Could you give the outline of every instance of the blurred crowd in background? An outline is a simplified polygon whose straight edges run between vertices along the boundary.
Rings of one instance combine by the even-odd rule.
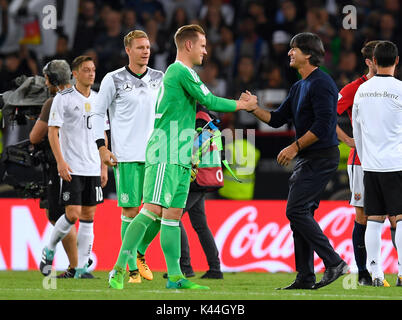
[[[44,4],[45,0],[0,0],[0,93],[10,89],[14,78],[20,75],[41,75],[44,64],[53,59],[64,59],[70,62],[77,56],[83,54],[93,56],[97,69],[95,91],[106,73],[127,64],[128,60],[123,45],[123,36],[133,29],[142,29],[148,34],[151,45],[150,67],[164,71],[175,59],[176,50],[173,39],[174,34],[181,25],[192,23],[200,24],[207,33],[207,55],[202,66],[196,68],[202,80],[215,95],[237,99],[245,89],[258,95],[260,105],[271,110],[277,108],[286,96],[291,85],[300,78],[297,72],[289,67],[289,41],[297,33],[307,31],[318,34],[323,41],[326,51],[324,63],[321,67],[331,75],[340,89],[366,72],[360,50],[366,41],[377,39],[393,41],[402,50],[402,25],[399,20],[402,15],[402,0],[308,0],[304,1],[282,0],[86,0],[52,0],[58,9],[58,19],[61,5],[64,11],[70,10],[69,17],[64,19],[64,26],[58,23],[51,42],[51,37],[42,32],[41,43],[51,43],[50,50],[34,50],[35,46],[20,40],[17,50],[11,49],[17,41],[10,33],[10,21],[19,21],[17,17],[24,16],[24,7],[38,8],[33,2]],[[257,129],[257,133],[267,136],[273,131],[289,132],[290,126],[272,129],[245,112],[225,115],[222,119],[225,127]],[[346,5],[353,5],[357,14],[356,29],[345,28],[343,23],[348,13],[341,12]],[[273,151],[269,156],[275,156],[278,152],[265,141],[257,147]],[[401,79],[402,74],[400,66],[395,77]],[[262,150],[262,159],[267,155],[266,150]],[[287,145],[286,141],[277,150]]]
[[[398,22],[402,14],[401,0],[357,0],[353,1],[315,0],[300,1],[284,0],[151,0],[80,0],[78,6],[75,33],[72,39],[59,27],[53,56],[39,57],[23,44],[18,51],[4,54],[0,57],[0,92],[8,90],[12,79],[21,74],[30,75],[40,74],[44,64],[51,59],[65,59],[69,62],[78,55],[85,54],[93,56],[97,66],[96,81],[98,85],[106,73],[127,64],[127,57],[123,45],[123,35],[134,29],[146,30],[151,42],[151,54],[150,67],[164,71],[175,59],[174,34],[178,27],[192,22],[202,25],[207,34],[208,44],[208,56],[198,71],[203,81],[214,94],[235,99],[246,89],[253,92],[260,91],[260,103],[267,108],[276,108],[298,76],[295,71],[289,68],[287,54],[291,37],[300,32],[307,31],[317,33],[324,42],[326,53],[323,68],[331,74],[340,89],[365,72],[365,66],[361,58],[360,50],[365,41],[376,39],[391,40],[401,48],[402,25]],[[260,129],[255,118],[242,112],[227,121],[236,128],[251,128]],[[357,9],[357,30],[342,28],[345,15],[341,12],[345,5],[354,5]],[[0,45],[6,31],[8,0],[0,0],[3,27]],[[400,68],[397,77],[401,76]],[[270,89],[263,95],[265,89]]]

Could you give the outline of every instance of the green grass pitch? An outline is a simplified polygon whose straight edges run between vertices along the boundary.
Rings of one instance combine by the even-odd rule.
[[[329,286],[316,290],[275,290],[275,288],[286,286],[295,279],[295,273],[224,273],[224,280],[200,279],[201,273],[196,273],[196,277],[190,279],[200,284],[210,286],[210,290],[195,291],[191,290],[169,290],[165,289],[166,280],[162,277],[162,272],[155,272],[153,281],[142,280],[140,284],[126,284],[124,290],[115,290],[107,287],[108,272],[93,272],[97,279],[58,279],[54,282],[44,281],[45,277],[41,275],[39,271],[0,271],[0,300],[66,300],[70,299],[77,300],[402,300],[402,287],[395,287],[396,275],[386,275],[386,279],[391,284],[390,288],[361,287],[356,284],[356,275],[345,275]],[[317,281],[321,278],[323,274],[317,274]]]

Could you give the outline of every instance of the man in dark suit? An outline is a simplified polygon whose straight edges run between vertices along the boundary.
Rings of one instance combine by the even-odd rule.
[[[347,265],[334,250],[318,224],[314,218],[314,211],[318,208],[320,197],[331,177],[337,169],[339,161],[339,152],[336,131],[337,116],[336,116],[338,93],[337,87],[331,77],[319,69],[324,53],[322,41],[317,35],[310,33],[300,33],[293,37],[289,44],[291,48],[288,54],[290,58],[290,66],[298,71],[302,78],[292,86],[287,97],[276,111],[269,112],[256,106],[252,113],[258,118],[273,127],[279,127],[291,120],[296,128],[296,141],[281,151],[276,159],[281,166],[286,166],[297,156],[296,164],[289,180],[289,192],[286,213],[293,233],[297,276],[295,281],[284,289],[316,289],[330,284],[349,270]],[[316,283],[316,278],[314,272],[314,251],[323,261],[326,269],[320,282]]]

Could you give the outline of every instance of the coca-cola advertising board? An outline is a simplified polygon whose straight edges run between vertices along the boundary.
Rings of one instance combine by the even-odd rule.
[[[220,253],[222,271],[239,272],[257,271],[262,272],[294,272],[294,253],[292,232],[285,214],[286,201],[248,201],[206,200],[206,211],[209,225]],[[0,270],[22,270],[37,269],[40,259],[42,249],[49,239],[53,226],[48,223],[44,210],[39,208],[38,200],[2,199],[0,203],[1,210],[0,219]],[[316,219],[336,250],[351,267],[352,271],[356,270],[351,237],[354,223],[354,208],[344,201],[322,201],[315,214]],[[114,200],[108,200],[98,206],[95,218],[95,237],[92,257],[94,261],[93,268],[97,270],[110,270],[115,263],[121,244],[120,232],[121,218],[121,211]],[[182,219],[189,236],[192,265],[195,271],[208,270],[208,266],[196,233],[191,226],[187,213]],[[397,254],[392,244],[388,220],[383,226],[382,243],[382,259],[385,273],[397,273]],[[148,263],[152,270],[163,272],[166,268],[158,235],[148,249],[146,254]],[[54,264],[57,270],[64,270],[68,265],[68,260],[60,243],[57,248]],[[315,256],[315,271],[323,271],[324,267],[321,260]]]

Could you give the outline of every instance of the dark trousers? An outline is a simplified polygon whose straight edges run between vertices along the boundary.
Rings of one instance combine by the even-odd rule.
[[[208,226],[205,211],[205,192],[198,192],[192,191],[189,193],[184,213],[188,212],[191,224],[198,236],[199,240],[207,259],[209,270],[214,271],[220,271],[220,265],[219,254],[213,235]],[[187,235],[182,222],[180,222],[181,234],[181,253],[180,264],[182,272],[189,272],[193,271],[191,264],[190,252]]]
[[[297,273],[297,279],[304,282],[315,282],[314,265],[314,251],[323,261],[325,267],[329,267],[337,265],[341,260],[340,256],[335,252],[328,239],[324,234],[318,223],[314,220],[314,211],[318,208],[321,196],[328,182],[337,169],[339,161],[339,152],[337,156],[332,156],[328,158],[314,158],[306,157],[298,159],[292,175],[289,180],[289,193],[287,202],[286,215],[290,222],[290,226],[293,232],[295,256],[295,264]]]

